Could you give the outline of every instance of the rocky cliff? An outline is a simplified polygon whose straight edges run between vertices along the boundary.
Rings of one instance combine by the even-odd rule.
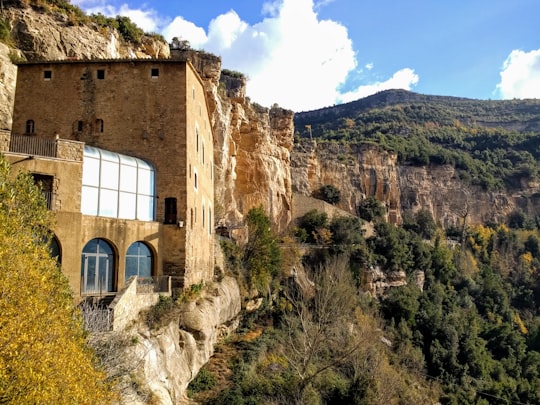
[[[312,195],[324,185],[333,185],[341,191],[341,200],[338,205],[341,209],[354,214],[360,202],[368,196],[375,196],[386,204],[388,212],[388,218],[393,224],[401,221],[399,175],[396,155],[385,152],[375,147],[358,146],[334,143],[319,144],[314,140],[298,140],[295,144],[291,158],[292,164],[293,192],[305,195]]]
[[[193,298],[175,311],[169,311],[163,319],[155,319],[150,326],[142,315],[125,329],[91,334],[90,343],[96,350],[110,378],[115,380],[117,388],[120,392],[120,404],[133,405],[153,404],[172,405],[191,403],[187,396],[186,388],[213,353],[215,344],[232,333],[238,326],[241,301],[238,285],[233,278],[225,277],[221,282],[208,285],[199,296]]]
[[[195,51],[177,52],[173,51],[173,57],[187,57],[198,71],[204,81],[210,108],[214,137],[215,206],[218,225],[223,225],[235,228],[241,224],[244,216],[252,208],[262,205],[278,232],[284,229],[292,219],[292,189],[290,153],[293,145],[293,112],[278,107],[266,108],[251,102],[246,96],[246,80],[244,76],[236,72],[221,71],[221,59],[213,55]]]
[[[464,217],[468,224],[483,223],[490,221],[503,222],[510,213],[518,209],[534,217],[540,213],[540,200],[538,196],[540,185],[535,182],[524,183],[516,193],[497,191],[486,191],[480,187],[468,185],[461,180],[452,166],[446,165],[409,166],[397,165],[397,155],[382,150],[374,145],[350,145],[328,142],[323,143],[304,139],[295,143],[291,156],[291,167],[293,183],[293,192],[307,196],[312,195],[323,185],[331,184],[340,190],[341,196],[340,208],[354,214],[360,202],[368,196],[374,196],[385,204],[387,209],[387,219],[395,224],[401,222],[403,212],[408,211],[416,212],[420,209],[426,209],[431,212],[435,220],[446,226],[462,224]]]

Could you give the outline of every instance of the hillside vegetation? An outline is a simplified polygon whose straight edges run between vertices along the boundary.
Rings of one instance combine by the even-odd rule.
[[[437,96],[426,96],[400,90],[390,90],[350,103],[330,108],[296,114],[295,121],[297,136],[315,138],[322,141],[377,145],[386,150],[397,153],[399,163],[407,165],[450,164],[459,170],[460,176],[466,183],[482,186],[485,190],[500,189],[511,189],[519,186],[521,180],[535,180],[538,174],[540,153],[540,100],[487,101]]]
[[[226,249],[229,265],[248,284],[267,291],[265,305],[245,318],[243,333],[218,347],[216,355],[189,387],[192,397],[206,404],[435,404],[540,404],[540,236],[537,229],[525,229],[519,221],[513,223],[514,229],[502,224],[468,227],[457,244],[452,242],[427,211],[420,211],[399,227],[385,222],[373,200],[360,214],[374,222],[374,234],[367,238],[362,231],[362,219],[353,217],[329,218],[324,212],[310,211],[302,217],[293,233],[297,241],[308,242],[311,247],[302,255],[287,236],[281,241],[281,260],[277,260],[276,253],[251,240],[247,251]],[[376,266],[386,273],[400,271],[406,274],[408,285],[390,289],[382,299],[375,299],[364,292],[363,281],[367,271]],[[259,277],[259,267],[241,259],[246,254],[260,262],[282,263],[282,269]],[[296,269],[305,268],[311,283],[303,282],[302,271],[292,275],[286,272],[297,259]],[[418,271],[425,275],[425,282],[420,286],[416,283]],[[256,222],[265,228],[260,211]],[[264,240],[272,240],[271,235],[265,233]]]

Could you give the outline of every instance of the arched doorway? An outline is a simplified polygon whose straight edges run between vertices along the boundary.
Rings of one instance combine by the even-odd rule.
[[[114,291],[115,267],[113,249],[109,243],[102,239],[97,238],[89,241],[83,249],[81,261],[81,293],[86,294],[109,292]]]
[[[125,281],[129,280],[129,278],[133,276],[144,277],[152,277],[153,258],[153,254],[150,248],[143,242],[138,241],[129,246],[126,255],[125,277]]]

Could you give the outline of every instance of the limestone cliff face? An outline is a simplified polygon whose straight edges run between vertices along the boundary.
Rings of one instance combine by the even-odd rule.
[[[121,41],[117,30],[100,29],[96,26],[82,25],[72,25],[69,18],[66,14],[58,13],[49,14],[37,12],[29,7],[25,8],[9,7],[2,11],[2,17],[11,25],[12,40],[28,60],[51,60],[71,58],[82,59],[102,58],[106,59],[130,57],[169,57],[169,47],[161,41],[150,38],[144,38],[141,45],[134,47]]]
[[[368,196],[375,196],[386,204],[389,222],[397,223],[401,222],[399,175],[396,155],[385,152],[375,147],[348,145],[333,143],[323,143],[319,144],[315,141],[303,140],[295,143],[291,158],[292,164],[293,192],[305,195],[313,195],[324,185],[333,185],[341,191],[341,200],[338,205],[341,209],[354,214],[360,202]]]
[[[291,157],[292,164],[293,192],[305,195],[311,195],[324,185],[330,184],[340,189],[342,198],[339,207],[353,214],[361,200],[367,196],[375,196],[386,205],[389,222],[400,223],[404,211],[416,212],[420,209],[426,209],[431,212],[435,220],[446,226],[462,224],[464,217],[468,224],[483,223],[490,221],[502,222],[510,213],[518,208],[534,217],[540,212],[539,185],[535,183],[523,184],[521,189],[512,194],[504,192],[489,192],[477,187],[463,183],[452,166],[398,166],[396,156],[381,150],[375,146],[354,146],[326,143],[317,144],[315,141],[303,140],[295,144]]]
[[[402,166],[399,170],[401,205],[401,210],[411,210],[426,209],[430,211],[435,219],[445,226],[460,225],[464,218],[468,224],[484,223],[488,221],[504,222],[509,213],[519,208],[532,214],[540,207],[531,200],[532,194],[538,191],[538,187],[532,184],[528,185],[519,193],[514,195],[500,192],[488,192],[479,187],[470,186],[461,181],[452,166],[434,166],[424,167]]]
[[[129,369],[129,373],[121,372],[119,386],[121,390],[121,404],[138,405],[153,403],[164,405],[175,405],[189,402],[186,391],[188,385],[214,352],[214,345],[221,339],[229,335],[237,326],[241,303],[239,287],[234,279],[226,277],[222,282],[216,284],[195,301],[186,304],[179,317],[174,319],[167,325],[157,330],[149,330],[146,325],[135,325],[132,329],[122,332],[132,344],[124,348],[121,357],[126,360],[122,366]]]
[[[0,129],[11,129],[12,124],[12,120],[14,97],[14,93],[16,82],[16,78],[17,70],[16,66],[11,63],[10,56],[11,51],[9,47],[1,43],[0,44]]]
[[[284,229],[292,219],[292,187],[290,154],[293,142],[293,112],[276,107],[265,108],[251,102],[245,95],[246,80],[242,76],[234,77],[221,73],[221,62],[219,58],[204,53],[188,52],[187,57],[199,72],[205,83],[214,134],[214,167],[216,218],[220,224],[234,227],[241,224],[244,217],[251,208],[261,206],[269,216],[277,231]]]

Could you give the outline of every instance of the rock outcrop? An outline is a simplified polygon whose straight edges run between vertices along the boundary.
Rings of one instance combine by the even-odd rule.
[[[14,51],[4,44],[0,43],[0,129],[11,129],[12,123],[14,99],[16,82],[17,68],[11,61],[11,56]]]
[[[266,108],[250,102],[245,96],[246,79],[241,75],[232,76],[221,72],[221,60],[212,55],[187,51],[187,57],[196,68],[204,81],[210,108],[214,137],[215,202],[218,224],[234,228],[241,225],[244,217],[251,208],[262,206],[269,216],[277,231],[283,230],[290,222],[292,217],[292,187],[290,154],[293,144],[293,112],[278,107]]]
[[[338,207],[350,213],[355,214],[361,201],[368,196],[374,196],[385,203],[387,208],[388,220],[393,223],[401,222],[399,172],[396,155],[384,151],[374,146],[359,146],[334,143],[326,143],[318,144],[317,141],[302,140],[295,143],[291,158],[292,164],[293,191],[306,196],[313,195],[324,185],[332,185],[340,190],[341,198]]]
[[[238,325],[241,301],[238,285],[234,279],[225,277],[221,283],[217,283],[204,293],[195,301],[185,304],[183,311],[179,316],[163,327],[152,331],[145,325],[136,325],[130,330],[125,331],[131,343],[122,354],[131,364],[130,374],[123,373],[121,380],[122,398],[121,403],[132,405],[154,403],[175,405],[189,402],[186,391],[188,385],[214,352],[214,345],[221,339],[229,335]]]
[[[540,215],[540,185],[536,183],[523,184],[521,188],[513,194],[501,191],[487,191],[477,186],[468,185],[461,180],[452,166],[398,166],[397,156],[382,150],[374,145],[347,145],[329,142],[317,144],[317,141],[303,140],[295,144],[291,154],[293,187],[293,192],[308,196],[313,195],[321,186],[330,184],[338,188],[342,194],[339,208],[354,214],[360,202],[368,196],[374,196],[385,204],[387,211],[387,218],[390,222],[399,224],[405,211],[415,212],[421,209],[425,209],[431,212],[435,220],[446,226],[453,226],[462,224],[464,220],[469,224],[485,223],[489,221],[503,222],[510,213],[518,209],[533,217]]]
[[[169,46],[162,41],[149,37],[145,37],[140,45],[134,46],[121,40],[117,31],[105,28],[100,28],[96,25],[74,24],[67,13],[40,13],[31,8],[6,7],[2,12],[2,17],[11,27],[11,38],[27,60],[56,60],[69,58],[76,59],[108,59],[132,57],[141,57],[145,58],[156,57],[165,58],[169,56]]]

